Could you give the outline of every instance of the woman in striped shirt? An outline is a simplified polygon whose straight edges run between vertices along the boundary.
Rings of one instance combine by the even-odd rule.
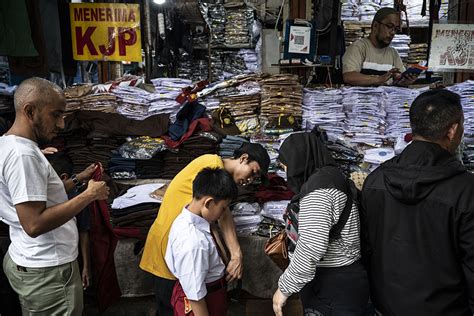
[[[279,160],[287,173],[288,185],[295,194],[304,193],[299,198],[298,238],[294,252],[290,254],[290,264],[279,279],[278,288],[273,297],[273,307],[276,315],[281,316],[283,307],[288,297],[299,292],[305,315],[364,315],[369,295],[367,274],[360,261],[360,224],[357,206],[354,202],[345,224],[336,238],[330,238],[330,231],[339,220],[347,199],[347,183],[343,174],[337,169],[337,165],[327,149],[314,132],[293,133],[283,143],[279,151]]]

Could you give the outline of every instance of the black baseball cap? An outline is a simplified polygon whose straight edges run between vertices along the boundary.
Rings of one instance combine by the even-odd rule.
[[[238,158],[244,153],[248,154],[250,160],[255,161],[259,164],[260,167],[261,181],[266,183],[268,170],[270,163],[270,158],[266,149],[262,145],[254,143],[249,143],[245,142],[247,143],[243,143],[239,149],[235,150],[234,154],[234,158]]]

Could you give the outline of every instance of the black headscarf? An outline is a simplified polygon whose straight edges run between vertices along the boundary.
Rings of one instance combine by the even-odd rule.
[[[279,161],[287,166],[287,180],[289,188],[296,194],[300,193],[302,185],[316,172],[323,167],[328,166],[338,166],[332,157],[326,146],[322,143],[318,136],[313,132],[304,132],[302,133],[296,133],[291,135],[284,141],[279,150]]]

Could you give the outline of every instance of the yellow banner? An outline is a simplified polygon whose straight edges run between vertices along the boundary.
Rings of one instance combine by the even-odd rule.
[[[70,3],[70,15],[72,35],[73,56],[75,60],[127,61],[142,62],[141,47],[140,20],[140,10],[138,4],[86,3]]]

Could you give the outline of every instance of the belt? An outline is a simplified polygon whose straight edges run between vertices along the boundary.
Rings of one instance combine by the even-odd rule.
[[[223,288],[225,288],[227,287],[227,283],[225,279],[225,277],[224,277],[220,279],[206,284],[206,288],[208,293],[212,293],[217,291]]]

